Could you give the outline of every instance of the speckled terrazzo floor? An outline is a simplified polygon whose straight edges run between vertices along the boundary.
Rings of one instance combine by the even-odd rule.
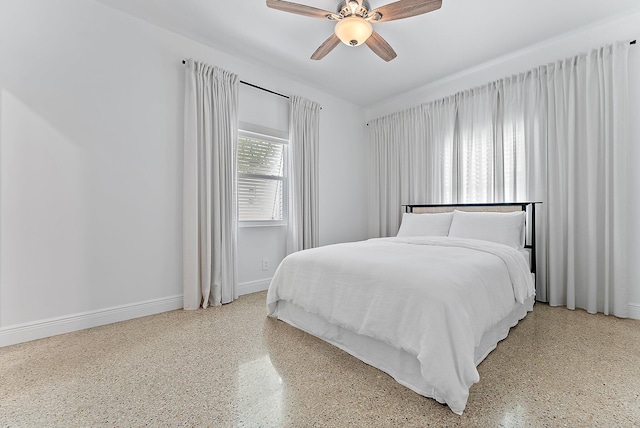
[[[131,426],[292,427],[443,427],[466,426],[543,427],[640,426],[640,321],[624,320],[539,304],[479,367],[481,381],[472,387],[465,414],[459,417],[446,408],[401,386],[386,375],[330,345],[285,324],[265,317],[265,292],[244,296],[231,305],[192,312],[175,311],[8,347],[0,348],[0,426],[24,427]]]

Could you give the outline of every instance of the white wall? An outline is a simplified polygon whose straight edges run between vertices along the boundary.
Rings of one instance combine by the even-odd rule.
[[[302,84],[278,72],[252,64],[128,16],[96,2],[84,0],[25,0],[0,3],[0,345],[181,307],[181,229],[183,58],[193,57],[238,73],[242,79],[285,94],[297,94],[321,103],[320,170],[320,244],[363,239],[366,235],[366,179],[364,159],[363,109]],[[268,230],[256,237],[250,230],[241,231],[240,259],[250,265],[268,253],[275,269],[283,243]],[[249,282],[266,273],[241,270],[239,280]],[[252,240],[263,245],[243,245]],[[259,94],[251,102],[261,103]]]
[[[617,41],[640,39],[640,13],[635,13],[630,15],[602,22],[530,47],[524,50],[473,68],[381,103],[367,110],[366,117],[370,120],[434,100],[514,74],[526,71],[541,65]],[[630,72],[631,149],[628,187],[630,192],[628,201],[631,221],[627,226],[629,234],[628,257],[629,312],[631,317],[640,319],[640,262],[640,224],[637,220],[640,209],[640,199],[637,194],[640,184],[640,169],[636,167],[640,156],[640,43],[630,48]]]

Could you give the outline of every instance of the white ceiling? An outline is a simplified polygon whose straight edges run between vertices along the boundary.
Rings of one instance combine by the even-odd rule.
[[[105,4],[238,57],[277,69],[299,81],[362,106],[370,106],[450,75],[570,31],[639,9],[637,0],[443,0],[442,8],[431,13],[395,21],[374,24],[374,29],[389,42],[399,56],[386,64],[364,45],[354,48],[341,44],[322,60],[315,61],[308,59],[316,48],[332,34],[334,23],[270,9],[263,0],[97,0]],[[339,0],[300,0],[303,4],[331,11],[336,10]],[[369,0],[372,10],[394,0]]]

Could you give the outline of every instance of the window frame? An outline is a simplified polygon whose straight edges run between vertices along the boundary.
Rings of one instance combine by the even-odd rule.
[[[288,160],[289,139],[283,136],[271,135],[274,134],[283,134],[277,131],[263,128],[253,125],[241,123],[238,133],[238,139],[243,136],[262,140],[283,145],[283,173],[282,177],[259,174],[245,173],[236,171],[236,178],[249,178],[282,181],[282,219],[278,220],[240,220],[240,209],[238,200],[237,219],[238,227],[252,227],[287,226],[288,222],[288,192],[289,188],[288,171]],[[239,163],[236,159],[236,168]],[[261,128],[258,130],[254,129]]]

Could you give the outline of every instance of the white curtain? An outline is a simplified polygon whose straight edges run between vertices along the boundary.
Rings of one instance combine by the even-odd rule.
[[[393,236],[398,229],[402,204],[464,202],[543,201],[536,209],[537,279],[537,299],[554,304],[624,317],[627,312],[627,294],[625,272],[625,235],[627,190],[625,184],[628,137],[628,43],[619,43],[517,75],[422,106],[372,121],[369,126],[372,199],[371,236]],[[437,153],[433,158],[421,156],[422,151]],[[434,123],[427,119],[436,115],[441,123]],[[425,178],[424,171],[438,171]],[[443,189],[438,193],[428,189]]]
[[[189,310],[228,303],[237,298],[236,283],[237,204],[236,199],[236,148],[238,124],[238,76],[217,67],[190,60],[186,64],[185,94],[184,170],[183,194],[183,274],[184,308]]]
[[[287,238],[287,254],[300,250],[317,247],[319,242],[318,225],[319,216],[318,207],[318,162],[320,105],[314,102],[298,96],[290,96],[289,163],[288,173],[289,189],[289,204]]]
[[[370,201],[375,208],[370,211],[372,218],[370,222],[371,236],[389,236],[395,234],[399,226],[403,192],[412,198],[418,187],[425,182],[418,179],[412,179],[409,167],[411,147],[415,136],[424,129],[423,118],[423,107],[418,107],[407,111],[382,118],[369,124],[369,135],[371,146],[371,176],[370,180],[372,191]],[[423,151],[425,146],[418,143],[415,151]]]
[[[372,208],[370,212],[370,236],[374,237],[395,235],[398,231],[402,210],[401,204],[456,203],[520,201],[526,200],[525,143],[513,141],[513,121],[507,121],[502,113],[502,84],[494,83],[372,121],[368,125],[370,148],[369,158]]]
[[[547,237],[548,233],[547,220],[548,205],[546,196],[547,182],[546,120],[545,105],[541,97],[542,85],[538,70],[506,78],[499,82],[503,123],[503,139],[505,155],[505,200],[523,199],[528,201],[543,202],[535,206],[536,234],[536,299],[548,303],[548,279],[547,270],[548,248]],[[514,156],[508,153],[524,153],[524,156]],[[533,220],[530,214],[527,219],[528,225]],[[530,232],[526,241],[531,242]]]
[[[541,105],[540,120],[546,124],[546,165],[540,165],[547,173],[546,201],[547,205],[547,242],[548,248],[547,267],[550,304],[585,309],[590,313],[601,312],[622,317],[627,316],[627,290],[625,272],[625,234],[628,191],[626,187],[626,160],[629,141],[628,104],[628,43],[619,43],[544,67],[539,70],[540,93],[536,93]]]
[[[456,200],[455,188],[457,183],[457,159],[454,141],[454,135],[456,116],[456,103],[455,96],[428,104],[423,105],[373,121],[368,124],[368,133],[370,148],[368,156],[371,210],[370,214],[369,229],[371,237],[391,236],[397,234],[402,212],[401,205],[408,203],[450,203]]]

